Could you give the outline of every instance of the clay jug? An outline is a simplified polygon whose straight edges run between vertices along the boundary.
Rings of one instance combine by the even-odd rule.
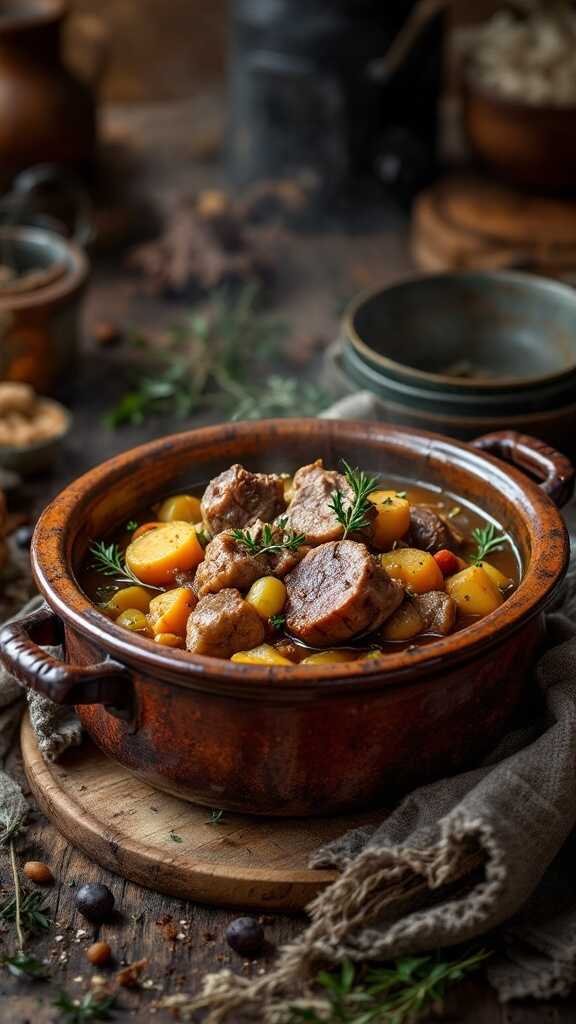
[[[82,172],[87,169],[94,155],[95,139],[95,104],[90,88],[65,67],[62,57],[62,29],[68,12],[66,0],[0,0],[0,180],[2,184],[19,170],[37,163],[52,162],[71,165]]]

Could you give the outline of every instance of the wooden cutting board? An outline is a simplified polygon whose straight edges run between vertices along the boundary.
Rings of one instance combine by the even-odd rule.
[[[68,841],[104,867],[129,880],[162,893],[209,904],[264,910],[301,911],[317,893],[337,877],[334,871],[308,869],[309,854],[325,842],[355,827],[382,821],[383,811],[352,817],[304,819],[280,819],[249,817],[225,812],[219,824],[210,823],[210,811],[151,788],[99,751],[89,740],[69,752],[56,764],[46,764],[40,753],[27,715],[22,723],[21,742],[26,775],[37,803]]]
[[[415,260],[422,269],[429,271],[468,269],[502,269],[512,267],[525,267],[555,276],[562,276],[576,270],[576,199],[545,197],[515,190],[481,175],[469,174],[455,174],[443,178],[419,196],[414,207],[412,227],[412,249]]]

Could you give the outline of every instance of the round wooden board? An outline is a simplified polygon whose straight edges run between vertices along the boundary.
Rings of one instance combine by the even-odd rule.
[[[576,269],[576,199],[545,197],[516,191],[487,177],[471,174],[454,174],[441,179],[419,196],[414,207],[412,225],[412,251],[416,262],[427,271],[470,269],[503,269],[509,267],[529,267],[556,277]]]
[[[226,812],[218,825],[209,822],[210,812],[152,788],[107,757],[87,739],[81,747],[68,751],[57,764],[46,764],[40,753],[29,719],[25,716],[20,734],[25,771],[37,803],[68,841],[102,866],[131,881],[169,895],[210,904],[266,910],[301,911],[319,891],[335,879],[335,871],[308,869],[308,856],[323,843],[355,827],[382,821],[382,811],[351,817],[303,819],[277,819],[242,816]]]

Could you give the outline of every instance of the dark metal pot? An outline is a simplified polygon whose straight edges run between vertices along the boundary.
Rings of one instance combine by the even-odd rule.
[[[564,575],[568,556],[568,537],[557,508],[572,492],[574,471],[566,459],[531,438],[495,434],[468,447],[431,434],[382,426],[314,420],[256,422],[208,428],[153,442],[96,467],[69,487],[44,511],[35,532],[32,555],[35,578],[47,602],[44,609],[3,628],[0,640],[2,662],[25,684],[59,702],[76,704],[85,728],[105,752],[153,785],[195,802],[254,814],[315,815],[350,811],[390,797],[391,793],[473,764],[502,732],[521,699],[542,635],[543,613]],[[128,634],[95,608],[79,587],[75,575],[91,540],[127,519],[139,507],[178,487],[202,482],[237,460],[256,470],[291,469],[317,456],[334,466],[343,457],[368,469],[434,484],[482,507],[510,532],[524,567],[520,587],[498,610],[467,629],[429,645],[388,655],[385,662],[290,668],[241,665],[163,648],[143,637]],[[40,647],[64,639],[66,660],[49,657]],[[517,466],[543,481],[539,488]]]

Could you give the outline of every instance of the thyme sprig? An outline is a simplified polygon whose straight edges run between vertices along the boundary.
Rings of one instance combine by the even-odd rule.
[[[273,628],[279,630],[283,628],[285,624],[286,619],[284,614],[278,613],[270,616],[268,621]]]
[[[296,533],[287,528],[287,518],[283,517],[277,520],[274,527],[269,524],[264,524],[259,538],[254,538],[248,530],[234,529],[231,533],[235,541],[246,549],[249,554],[255,555],[279,553],[284,550],[294,552],[305,543],[305,535]]]
[[[132,584],[141,585],[141,581],[132,573],[125,563],[124,557],[119,546],[113,542],[107,545],[104,540],[94,542],[91,546],[89,550],[94,559],[94,568],[103,575],[114,577],[119,582],[128,582]]]
[[[411,1024],[442,1004],[448,988],[479,968],[490,954],[483,949],[453,960],[442,960],[432,956],[402,958],[386,966],[359,968],[346,959],[337,973],[322,971],[317,976],[319,990],[317,1002],[305,1000],[291,1007],[291,1024],[306,1022],[320,1024],[328,1020],[348,1024]]]
[[[338,490],[332,492],[329,506],[334,512],[338,521],[344,528],[343,539],[369,525],[368,513],[372,507],[368,496],[379,487],[379,478],[368,474],[364,471],[351,467],[346,461],[342,460],[346,480],[353,493],[353,501],[346,505],[344,495]]]
[[[476,544],[476,550],[473,557],[473,565],[479,565],[491,552],[502,550],[503,545],[508,541],[504,534],[498,533],[495,525],[491,523],[483,527],[477,527],[472,532],[472,536]]]

